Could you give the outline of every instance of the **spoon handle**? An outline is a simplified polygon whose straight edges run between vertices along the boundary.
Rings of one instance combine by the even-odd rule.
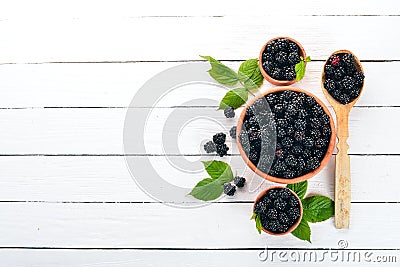
[[[349,147],[347,143],[347,140],[349,136],[348,125],[349,112],[350,110],[343,107],[336,111],[337,123],[337,135],[338,139],[337,148],[338,150],[336,158],[335,181],[335,222],[336,228],[340,229],[345,228],[349,228],[350,220],[351,192],[350,165],[350,158],[347,152]]]

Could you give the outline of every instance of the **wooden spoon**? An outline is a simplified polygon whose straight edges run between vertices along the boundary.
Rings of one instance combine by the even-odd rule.
[[[322,90],[327,99],[332,106],[336,114],[337,126],[337,139],[338,137],[337,149],[335,175],[335,224],[337,229],[349,228],[350,220],[351,192],[350,165],[350,158],[347,153],[349,146],[347,140],[349,136],[348,125],[348,120],[350,111],[361,95],[364,85],[361,87],[359,96],[351,102],[347,104],[342,104],[332,97],[324,87],[325,75],[325,66],[328,61],[326,61],[322,74]],[[348,53],[353,55],[355,60],[355,64],[358,71],[364,72],[359,59],[351,52],[347,50],[340,50],[333,53],[329,58],[333,55],[336,54]]]

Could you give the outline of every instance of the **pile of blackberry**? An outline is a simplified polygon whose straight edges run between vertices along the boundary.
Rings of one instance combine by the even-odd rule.
[[[342,104],[347,104],[351,102],[359,96],[364,80],[364,75],[359,69],[353,55],[349,53],[342,53],[333,55],[328,59],[324,69],[325,78],[324,85],[325,88],[333,98]]]
[[[295,65],[300,62],[300,58],[301,54],[299,46],[295,43],[289,40],[284,38],[280,38],[272,41],[266,45],[265,49],[262,54],[262,67],[268,75],[274,79],[279,80],[285,80],[290,81],[295,79],[296,77]]]
[[[209,141],[204,144],[204,149],[206,152],[207,153],[211,153],[215,152],[221,157],[226,156],[229,149],[229,148],[225,143],[226,139],[226,135],[225,134],[221,132],[214,135],[212,141]]]
[[[275,188],[268,190],[264,196],[256,203],[254,207],[254,211],[260,218],[263,228],[269,231],[277,234],[286,232],[301,219],[301,208],[300,203],[298,199],[289,189],[283,187],[281,188]]]
[[[243,126],[239,135],[239,141],[249,160],[261,171],[275,177],[290,179],[304,175],[318,168],[327,151],[331,137],[331,133],[330,116],[326,114],[322,107],[314,98],[303,93],[286,90],[268,94],[266,96],[255,101],[254,104],[246,109],[246,114],[243,121]]]

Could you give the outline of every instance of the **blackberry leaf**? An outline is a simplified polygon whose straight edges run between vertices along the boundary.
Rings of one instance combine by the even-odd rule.
[[[240,66],[238,72],[238,77],[240,81],[244,83],[245,88],[249,90],[254,89],[260,87],[263,81],[263,77],[260,71],[258,63],[258,59],[251,59],[244,61]]]
[[[291,232],[294,236],[302,240],[305,240],[311,243],[311,239],[310,241],[311,235],[311,230],[307,221],[302,218],[302,219],[296,229]]]
[[[288,184],[287,187],[297,194],[300,199],[303,199],[306,193],[308,185],[308,181],[307,180],[305,181],[293,184]]]
[[[223,98],[220,103],[219,109],[224,109],[228,107],[231,107],[235,109],[241,106],[246,102],[248,98],[248,94],[247,89],[243,88],[236,88],[227,92]]]
[[[309,197],[302,200],[303,210],[303,218],[307,221],[312,223],[325,221],[334,215],[334,201],[327,197],[323,196],[311,196],[313,197]]]
[[[261,221],[260,216],[256,216],[255,218],[256,222],[256,228],[259,234],[261,234],[262,230],[262,225]]]
[[[209,70],[208,71],[211,77],[221,84],[229,86],[233,86],[235,85],[239,82],[238,75],[231,69],[217,60],[209,56],[200,56],[203,58],[209,61],[211,65],[211,69]]]
[[[213,179],[219,179],[222,184],[227,182],[231,182],[234,178],[233,173],[231,167],[226,163],[221,161],[217,161],[213,160],[215,161],[206,161],[202,162],[207,172],[211,177]]]
[[[222,194],[223,190],[223,183],[218,179],[206,178],[197,183],[196,185],[189,194],[196,198],[200,200],[206,201],[213,200],[217,199]]]

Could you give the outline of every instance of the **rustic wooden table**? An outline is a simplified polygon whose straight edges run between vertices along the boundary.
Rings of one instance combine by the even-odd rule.
[[[400,184],[400,121],[400,89],[396,81],[400,67],[400,30],[400,1],[291,1],[287,3],[264,1],[233,2],[229,1],[150,1],[133,4],[127,1],[1,1],[0,9],[0,266],[255,266],[269,263],[260,261],[259,254],[267,244],[269,251],[303,253],[310,251],[320,253],[346,247],[352,251],[372,253],[370,266],[381,266],[381,261],[398,261],[387,266],[398,266],[400,259],[400,197],[398,191]],[[328,104],[321,91],[320,78],[323,63],[332,51],[349,48],[361,59],[366,77],[364,92],[351,113],[349,142],[351,159],[352,197],[351,229],[336,230],[332,219],[312,226],[312,244],[298,240],[292,236],[276,237],[257,234],[253,223],[249,221],[251,205],[258,192],[273,183],[265,182],[255,191],[244,190],[232,198],[223,198],[209,206],[195,209],[183,209],[166,206],[145,194],[134,182],[126,166],[122,140],[125,116],[129,103],[141,86],[159,72],[184,63],[200,61],[199,54],[212,55],[236,70],[242,60],[257,57],[260,49],[267,39],[284,35],[299,40],[313,60],[308,66],[305,79],[295,85],[314,93]],[[219,101],[225,90],[204,86],[188,85],[185,91],[167,100],[154,110],[147,130],[146,151],[132,151],[128,157],[148,157],[160,174],[174,183],[190,187],[206,176],[205,172],[184,172],[166,160],[173,156],[174,162],[191,161],[198,171],[205,157],[201,155],[200,143],[217,131],[235,124],[212,106],[182,104],[184,100],[205,97]],[[191,114],[212,114],[221,124],[209,124],[209,120],[195,120],[184,127],[179,139],[179,154],[165,156],[159,134],[163,124],[172,112],[180,118]],[[333,198],[334,186],[334,157],[323,171],[309,181],[309,193],[322,194]],[[231,145],[232,156],[225,158],[234,168],[247,173],[235,145]],[[294,262],[275,259],[274,263],[290,267]],[[299,266],[314,266],[322,263],[304,261]],[[151,106],[131,107],[141,112]],[[327,260],[323,264],[335,264],[339,261]],[[273,86],[265,82],[262,91]],[[348,265],[364,264],[350,261]]]

